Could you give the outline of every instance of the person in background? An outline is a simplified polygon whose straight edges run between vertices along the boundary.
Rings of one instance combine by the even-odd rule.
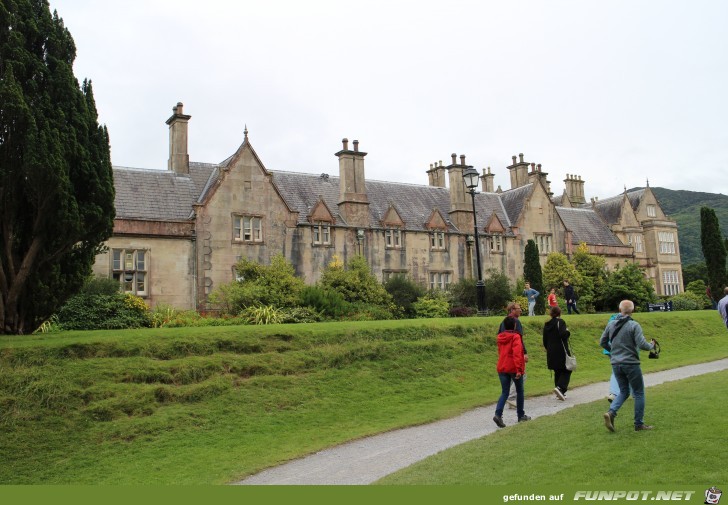
[[[552,288],[547,298],[547,300],[549,307],[557,307],[558,305],[556,294],[554,288]]]
[[[564,297],[566,301],[568,314],[572,314],[572,309],[576,314],[580,313],[576,306],[576,295],[573,286],[571,286],[569,280],[565,279],[563,282],[564,286]]]
[[[541,294],[536,290],[531,288],[530,283],[526,281],[524,289],[523,294],[527,298],[528,302],[528,315],[533,316],[535,315],[534,311],[536,302],[536,298]]]
[[[525,364],[522,338],[515,329],[516,325],[516,319],[508,316],[503,323],[505,330],[499,334],[497,339],[498,349],[498,356],[497,371],[501,383],[502,391],[497,403],[493,420],[498,427],[502,428],[506,426],[502,418],[504,408],[512,383],[516,385],[517,397],[517,410],[518,422],[523,422],[532,419],[524,412],[524,396],[523,377],[525,373]]]
[[[522,312],[520,305],[516,302],[511,302],[506,306],[507,314],[506,318],[511,317],[515,319],[516,321],[515,331],[521,336],[525,362],[528,363],[528,353],[525,344],[523,341],[523,328],[519,318]],[[512,384],[510,394],[507,400],[507,403],[510,409],[516,409],[516,400],[517,392],[516,394],[515,384]],[[498,332],[499,334],[505,331],[505,318],[500,325]],[[525,382],[526,376],[524,374],[523,378],[524,384]]]
[[[722,317],[725,324],[726,328],[728,328],[728,287],[724,287],[724,292],[725,296],[719,301],[717,307],[718,311]]]
[[[654,427],[644,423],[643,419],[645,407],[644,382],[640,364],[639,349],[648,350],[653,350],[655,346],[655,341],[647,342],[644,336],[641,326],[631,318],[634,308],[634,303],[629,300],[623,300],[619,306],[620,314],[608,324],[601,337],[600,344],[604,349],[610,351],[610,359],[615,376],[619,385],[620,392],[611,404],[610,409],[603,415],[606,428],[611,432],[615,431],[614,422],[618,411],[630,395],[630,386],[634,397],[634,431],[652,430]]]
[[[570,380],[571,371],[566,369],[565,363],[567,350],[569,349],[569,341],[570,333],[564,321],[560,318],[561,310],[558,306],[550,308],[550,313],[551,319],[545,323],[543,330],[543,345],[546,350],[547,358],[547,367],[554,372],[554,382],[555,386],[554,391],[558,399],[562,401],[566,400],[566,394]]]

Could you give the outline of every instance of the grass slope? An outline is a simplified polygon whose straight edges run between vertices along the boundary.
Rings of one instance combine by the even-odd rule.
[[[514,476],[527,471],[529,485],[536,487],[567,483],[597,487],[610,487],[616,482],[647,486],[672,485],[683,483],[725,482],[728,478],[724,452],[724,435],[728,430],[728,421],[716,399],[728,396],[728,370],[648,388],[646,395],[646,420],[656,425],[655,431],[635,433],[632,426],[633,401],[627,401],[616,420],[616,433],[609,433],[604,426],[602,415],[608,406],[605,400],[582,405],[523,424],[514,426],[443,452],[380,480],[379,484],[444,484],[495,485],[514,484]]]
[[[169,329],[69,333],[0,338],[0,484],[197,484],[230,482],[256,471],[355,438],[452,416],[497,398],[495,334],[500,318],[457,319]],[[663,358],[645,362],[645,372],[727,357],[725,330],[715,311],[637,315],[648,337],[655,336],[663,346]],[[596,344],[608,316],[586,315],[567,319],[580,366],[571,383],[575,386],[607,379],[609,366]],[[539,336],[546,317],[523,318],[530,357],[528,395],[547,394],[553,386]]]

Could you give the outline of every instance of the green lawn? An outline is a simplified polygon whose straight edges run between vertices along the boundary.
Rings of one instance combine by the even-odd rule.
[[[187,484],[228,483],[264,468],[359,437],[452,416],[496,400],[500,388],[495,372],[495,334],[500,318],[453,319],[169,329],[69,333],[0,338],[0,484]],[[715,311],[637,315],[648,337],[658,338],[663,348],[661,360],[644,360],[645,372],[728,357],[725,329]],[[597,344],[608,315],[567,316],[580,366],[571,383],[575,386],[608,379],[609,367]],[[539,334],[546,317],[523,318],[530,357],[527,395],[546,394],[553,388]]]
[[[582,486],[609,487],[619,482],[651,487],[684,483],[723,482],[728,481],[728,469],[725,464],[725,435],[728,431],[728,424],[722,399],[728,397],[728,370],[647,388],[647,407],[645,420],[655,425],[655,430],[648,432],[634,432],[632,423],[633,403],[630,399],[619,412],[614,433],[608,432],[604,426],[602,414],[607,410],[607,401],[599,401],[564,410],[555,415],[542,417],[531,422],[514,426],[443,452],[380,480],[379,484],[444,484],[495,485],[514,484],[514,476],[526,471],[529,486],[537,487],[558,484],[577,484]]]

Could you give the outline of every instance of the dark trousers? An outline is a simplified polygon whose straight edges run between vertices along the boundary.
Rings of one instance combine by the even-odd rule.
[[[559,388],[562,393],[566,393],[568,388],[572,371],[562,369],[560,370],[554,370],[554,382],[555,386]]]
[[[572,301],[567,301],[567,308],[568,314],[572,314],[572,309],[576,314],[580,314],[579,310],[578,310],[576,305],[576,301]]]

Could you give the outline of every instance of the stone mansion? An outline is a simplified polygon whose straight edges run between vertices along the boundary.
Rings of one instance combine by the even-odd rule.
[[[220,163],[190,162],[187,147],[189,115],[184,115],[182,103],[177,103],[169,120],[169,153],[168,171],[114,167],[116,217],[107,252],[98,255],[93,273],[118,279],[124,290],[144,297],[150,305],[165,303],[183,309],[207,309],[207,296],[217,287],[235,279],[234,265],[241,257],[267,264],[275,254],[282,254],[308,284],[315,283],[335,254],[344,261],[362,254],[379,280],[403,273],[429,288],[444,288],[458,280],[477,276],[473,229],[473,203],[464,182],[465,156],[453,154],[449,165],[433,164],[427,172],[428,184],[418,185],[367,180],[365,176],[365,152],[360,151],[358,141],[344,141],[338,153],[339,173],[330,175],[267,170],[248,139],[247,128],[238,151]],[[522,275],[526,241],[534,239],[544,262],[549,252],[558,251],[570,256],[580,243],[586,243],[590,251],[605,258],[610,268],[625,262],[637,262],[654,284],[658,294],[669,295],[683,291],[677,224],[666,216],[649,186],[602,200],[585,200],[582,177],[567,175],[563,193],[555,197],[542,166],[526,162],[522,153],[508,167],[511,189],[494,188],[494,174],[487,168],[480,177],[482,191],[474,196],[483,270],[496,268],[514,280]]]

